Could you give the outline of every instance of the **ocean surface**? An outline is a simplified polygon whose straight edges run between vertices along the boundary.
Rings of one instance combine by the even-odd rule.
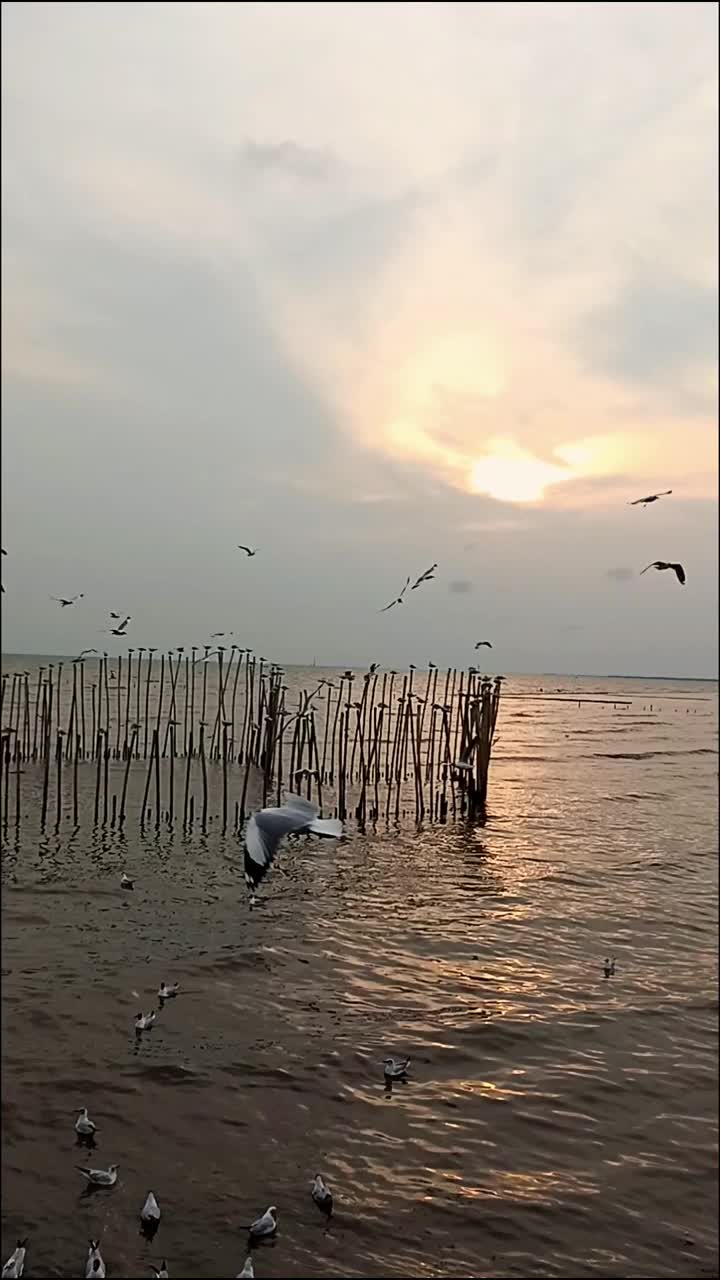
[[[278,1238],[254,1253],[257,1277],[420,1276],[694,1277],[718,1275],[717,683],[540,676],[506,680],[492,762],[487,825],[378,826],[338,843],[297,842],[283,853],[253,910],[247,904],[237,837],[83,830],[40,837],[29,822],[3,845],[2,1259],[20,1236],[29,1236],[28,1276],[82,1275],[89,1237],[100,1238],[109,1276],[143,1276],[165,1256],[171,1276],[234,1276],[243,1266],[247,1223],[270,1204],[278,1206]],[[98,1127],[93,1166],[120,1165],[116,1188],[84,1197],[73,1112],[86,1105]],[[159,1013],[153,1031],[136,1042],[134,1014],[152,1008],[162,979],[181,982],[181,995]],[[328,1233],[309,1195],[317,1171],[329,1182],[337,1206]],[[152,1244],[139,1233],[139,1211],[150,1188],[159,1199],[163,1220]],[[409,1080],[386,1091],[381,1062],[386,1053],[411,1055]],[[289,686],[306,688],[326,672],[288,669]],[[3,658],[3,670],[32,669],[33,658]],[[136,878],[132,894],[118,887],[124,869]],[[607,954],[618,959],[614,977],[602,976]]]

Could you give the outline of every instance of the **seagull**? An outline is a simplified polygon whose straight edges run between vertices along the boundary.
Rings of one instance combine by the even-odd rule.
[[[250,1238],[250,1242],[267,1238],[275,1234],[277,1230],[277,1206],[270,1206],[265,1213],[251,1223],[248,1229]]]
[[[480,647],[484,647],[493,648],[492,643],[486,640],[481,641],[477,642],[474,647],[477,651]]]
[[[7,555],[7,551],[3,548],[0,548],[1,552],[2,550],[2,555]],[[5,589],[3,584],[2,586],[0,583],[0,590],[3,594],[4,593]]]
[[[231,631],[227,633],[221,632],[212,633],[210,638],[224,638],[226,635],[231,636],[235,633]]]
[[[248,557],[254,557],[257,553],[257,549],[252,549],[246,546],[241,544],[237,544],[238,549],[242,550],[246,553]]]
[[[237,1273],[236,1280],[254,1280],[255,1274],[251,1256],[248,1256],[240,1273]]]
[[[406,1076],[411,1059],[409,1058],[395,1058],[391,1056],[383,1059],[384,1073],[386,1079],[400,1079]]]
[[[124,872],[121,879],[121,888],[129,890],[133,890],[134,886],[134,881]]]
[[[643,505],[643,507],[655,502],[663,496],[668,496],[672,494],[672,490],[668,490],[646,496],[628,503],[628,505]]]
[[[150,1191],[143,1206],[140,1214],[141,1222],[146,1225],[151,1225],[156,1227],[159,1223],[161,1215],[160,1208],[154,1193]]]
[[[179,989],[179,985],[177,982],[171,985],[166,984],[163,980],[158,991],[158,998],[161,1000],[166,1000],[177,996]]]
[[[158,1280],[168,1280],[169,1274],[166,1261],[163,1258],[159,1269],[152,1264],[149,1264],[149,1268],[153,1271]]]
[[[686,575],[683,567],[680,563],[657,561],[653,562],[641,571],[641,576],[651,568],[661,571],[670,569],[674,571],[680,584],[684,586],[686,579]]]
[[[87,1180],[89,1186],[101,1188],[110,1188],[114,1186],[117,1180],[119,1166],[116,1164],[111,1164],[107,1170],[89,1169],[79,1166],[75,1166],[83,1175]]]
[[[15,1249],[5,1263],[2,1269],[2,1280],[18,1280],[23,1275],[28,1239],[26,1238],[17,1241]]]
[[[612,959],[608,958],[605,959],[603,968],[604,970],[604,976],[607,978],[614,975],[616,966],[615,957],[612,957]]]
[[[125,628],[131,619],[128,615],[117,628],[111,628],[109,634],[115,636],[126,637],[126,632]]]
[[[319,819],[317,806],[299,796],[288,794],[285,806],[262,809],[250,818],[245,833],[244,874],[249,891],[253,894],[270,867],[281,840],[287,835],[305,833],[336,839],[342,836],[343,826],[341,821],[333,818]]]
[[[154,1010],[147,1014],[138,1013],[136,1016],[135,1025],[136,1034],[141,1035],[144,1031],[149,1030],[153,1027],[155,1021],[156,1015]]]
[[[414,590],[418,588],[423,582],[431,580],[434,578],[434,571],[439,566],[435,562],[430,568],[422,573],[416,580],[411,589]]]
[[[99,1241],[95,1241],[91,1239],[89,1242],[89,1248],[87,1261],[85,1271],[86,1280],[92,1277],[98,1277],[102,1280],[104,1280],[106,1273],[105,1264],[100,1252]]]
[[[387,611],[398,604],[402,604],[405,593],[410,583],[410,577],[408,577],[402,590],[398,597],[393,600],[386,606],[379,611],[383,612]]]
[[[317,1174],[311,1186],[311,1195],[314,1202],[329,1221],[333,1211],[333,1197],[328,1187],[320,1174]]]
[[[96,1125],[88,1118],[88,1108],[81,1109],[75,1124],[75,1130],[79,1137],[87,1138],[92,1136],[96,1131]]]
[[[96,654],[98,653],[97,649],[93,648],[89,648],[83,650],[77,657],[72,660],[74,664],[81,661],[85,658],[84,657],[90,654]]]
[[[69,607],[75,603],[79,599],[83,599],[83,593],[80,593],[79,595],[70,599],[53,597],[50,597],[50,599],[60,604],[61,608]]]

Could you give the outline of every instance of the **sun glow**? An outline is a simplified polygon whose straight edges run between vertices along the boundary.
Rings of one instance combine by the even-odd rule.
[[[573,478],[573,472],[568,468],[541,460],[509,440],[488,441],[488,453],[474,464],[471,473],[471,487],[474,492],[487,495],[500,501],[519,502],[533,502],[543,498],[545,490],[549,485]]]

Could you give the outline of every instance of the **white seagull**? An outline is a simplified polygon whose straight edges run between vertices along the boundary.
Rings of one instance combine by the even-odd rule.
[[[179,991],[179,985],[177,982],[171,985],[166,984],[163,980],[158,991],[158,998],[162,1001],[176,997]]]
[[[270,867],[282,839],[287,835],[305,833],[336,839],[342,836],[343,830],[342,822],[337,819],[319,819],[316,805],[298,796],[289,794],[284,806],[261,810],[250,818],[245,833],[244,874],[249,891],[253,894]]]
[[[96,1131],[96,1125],[88,1118],[88,1108],[81,1109],[75,1124],[75,1130],[78,1136],[87,1138],[92,1136]]]
[[[149,1264],[149,1267],[157,1278],[157,1280],[169,1280],[169,1274],[166,1261],[162,1259],[160,1269],[156,1268],[153,1264]]]
[[[86,1263],[85,1274],[86,1280],[90,1280],[91,1277],[97,1277],[102,1280],[106,1277],[106,1270],[104,1261],[100,1252],[99,1241],[95,1241],[91,1239],[89,1243],[88,1257]]]
[[[114,1186],[117,1180],[119,1166],[116,1164],[111,1164],[107,1170],[93,1169],[89,1169],[79,1166],[75,1166],[83,1175],[87,1180],[89,1186],[101,1188],[110,1188]]]
[[[267,1209],[265,1213],[251,1223],[248,1230],[251,1243],[254,1241],[268,1238],[276,1233],[277,1229],[277,1207],[273,1205]]]
[[[615,957],[605,959],[603,968],[605,977],[607,978],[614,975],[616,967]]]
[[[2,1269],[2,1280],[16,1280],[23,1275],[28,1239],[17,1240],[16,1248],[5,1263]]]
[[[153,1192],[151,1190],[148,1194],[140,1214],[142,1221],[154,1221],[159,1222],[161,1214],[159,1205]]]
[[[134,888],[134,881],[124,872],[121,879],[121,888],[131,890]]]
[[[141,1012],[136,1015],[135,1026],[136,1034],[140,1035],[145,1031],[151,1029],[155,1022],[156,1014],[154,1010],[147,1014]]]
[[[327,1185],[320,1174],[317,1173],[311,1187],[311,1195],[314,1202],[329,1221],[333,1211],[333,1197]]]
[[[406,1075],[411,1059],[409,1058],[397,1058],[390,1056],[383,1060],[384,1074],[387,1079],[398,1079],[402,1078]]]
[[[255,1274],[251,1256],[248,1256],[240,1273],[237,1273],[236,1280],[254,1280]]]

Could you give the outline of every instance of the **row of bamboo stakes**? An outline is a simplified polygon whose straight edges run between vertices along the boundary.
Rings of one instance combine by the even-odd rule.
[[[233,645],[228,658],[222,648],[214,655],[172,651],[156,660],[154,651],[130,650],[127,657],[74,660],[63,686],[63,662],[40,668],[32,685],[29,672],[3,674],[1,699],[2,829],[6,833],[13,811],[16,829],[20,827],[22,765],[42,769],[41,830],[50,821],[50,781],[54,783],[56,828],[63,819],[63,771],[72,771],[72,821],[78,827],[81,793],[87,795],[88,763],[93,762],[93,825],[123,827],[127,816],[128,785],[141,760],[147,762],[139,825],[155,819],[191,829],[196,821],[195,793],[191,788],[192,767],[198,762],[201,787],[197,813],[201,829],[206,831],[209,817],[208,769],[221,786],[220,827],[225,833],[230,819],[230,790],[239,790],[232,817],[236,828],[246,819],[248,792],[260,787],[263,803],[280,802],[283,789],[301,791],[344,819],[352,812],[358,822],[398,819],[410,809],[417,819],[445,820],[450,810],[476,817],[485,814],[491,750],[499,706],[501,683],[475,672],[429,667],[423,682],[412,669],[406,673],[372,671],[360,676],[348,671],[300,694],[296,707],[289,708],[283,669]],[[120,793],[109,794],[110,762],[124,761]],[[151,689],[158,684],[157,704],[151,707]],[[11,801],[10,776],[16,781]]]

